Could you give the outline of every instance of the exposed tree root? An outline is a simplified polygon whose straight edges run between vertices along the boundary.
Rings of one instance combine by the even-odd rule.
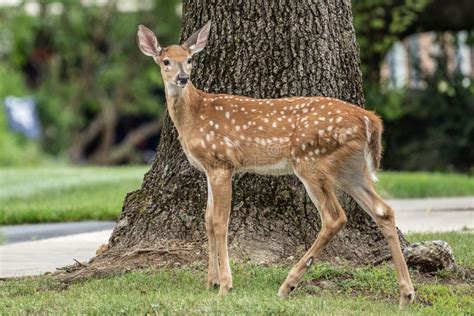
[[[206,251],[200,244],[179,242],[175,240],[167,242],[160,247],[152,248],[140,248],[125,250],[120,250],[114,249],[100,253],[86,264],[76,261],[76,263],[59,269],[60,270],[53,275],[65,283],[69,283],[90,278],[101,277],[133,271],[148,268],[152,268],[175,267],[187,265],[193,262],[207,260],[207,255]]]

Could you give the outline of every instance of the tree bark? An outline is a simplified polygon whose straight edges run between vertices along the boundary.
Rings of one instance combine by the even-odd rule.
[[[206,91],[243,95],[260,98],[320,95],[334,97],[362,106],[364,102],[358,48],[353,27],[350,1],[242,0],[186,0],[183,4],[183,24],[182,41],[211,18],[213,22],[207,47],[194,59],[193,82],[195,86]],[[156,158],[140,189],[127,195],[121,215],[110,239],[108,249],[102,256],[113,253],[140,253],[163,248],[169,240],[188,242],[205,247],[206,243],[204,212],[207,197],[205,176],[189,165],[177,140],[176,130],[167,115]],[[233,257],[269,262],[275,262],[291,256],[297,256],[313,243],[320,228],[320,217],[295,176],[270,177],[247,174],[239,174],[234,177],[229,241]],[[346,259],[358,264],[376,262],[390,257],[385,241],[371,218],[346,195],[340,193],[340,201],[347,214],[348,223],[328,247],[323,257],[327,259]],[[402,247],[407,244],[401,235]]]

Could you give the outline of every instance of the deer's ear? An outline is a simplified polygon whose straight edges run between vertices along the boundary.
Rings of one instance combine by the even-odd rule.
[[[140,49],[145,55],[155,57],[159,55],[161,51],[161,47],[154,33],[149,29],[143,25],[139,25],[137,35],[137,42]]]
[[[193,54],[197,53],[204,49],[205,45],[206,46],[210,31],[211,23],[211,21],[208,21],[202,28],[190,36],[185,42],[182,46],[187,49]]]

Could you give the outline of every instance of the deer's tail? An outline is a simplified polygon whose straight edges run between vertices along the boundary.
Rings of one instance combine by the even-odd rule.
[[[382,122],[380,118],[374,114],[370,113],[370,116],[364,116],[365,126],[366,130],[367,144],[365,154],[365,159],[367,163],[367,169],[373,181],[378,181],[376,174],[376,172],[380,167],[382,155],[382,147],[381,138],[383,130]]]

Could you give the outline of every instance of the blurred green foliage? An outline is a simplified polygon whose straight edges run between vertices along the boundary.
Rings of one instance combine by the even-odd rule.
[[[123,11],[114,0],[102,5],[83,6],[79,0],[62,1],[62,10],[52,14],[52,5],[58,4],[57,0],[42,0],[38,16],[25,14],[24,3],[19,7],[0,7],[0,102],[8,95],[33,95],[38,102],[43,131],[40,145],[7,131],[4,113],[0,110],[0,165],[17,165],[32,164],[42,161],[41,151],[51,156],[69,158],[76,162],[115,163],[143,161],[132,156],[117,160],[106,157],[126,139],[127,134],[150,122],[159,120],[164,111],[163,84],[159,72],[151,60],[140,53],[136,45],[136,26],[141,23],[156,31],[161,44],[165,46],[176,42],[180,32],[179,0],[131,0],[126,3],[137,5],[138,11]],[[368,107],[376,110],[384,119],[386,128],[384,136],[385,148],[384,165],[386,169],[429,170],[468,170],[472,168],[473,154],[473,123],[468,114],[473,112],[473,87],[458,74],[447,72],[444,60],[439,60],[440,67],[435,74],[425,77],[426,90],[389,90],[380,80],[380,66],[392,44],[412,30],[418,16],[432,0],[353,0],[354,22],[360,47],[365,90]],[[151,143],[156,144],[157,136],[153,136]],[[132,155],[139,151],[132,150]]]
[[[462,76],[459,70],[448,71],[446,52],[442,50],[440,56],[432,56],[438,68],[434,74],[423,74],[414,60],[412,65],[422,77],[425,87],[421,89],[388,89],[386,82],[381,81],[380,74],[381,65],[386,55],[394,43],[411,34],[417,22],[417,17],[433,0],[353,0],[354,20],[360,51],[367,108],[374,110],[383,118],[385,124],[384,139],[385,152],[383,162],[384,168],[394,170],[468,171],[472,172],[474,157],[474,122],[472,118],[474,111],[474,87],[471,80]],[[439,36],[438,43],[443,46]]]
[[[365,78],[372,82],[378,82],[380,71],[380,65],[385,55],[392,46],[416,20],[417,16],[431,0],[352,0],[353,5],[354,25],[361,54],[361,67]]]
[[[383,118],[385,127],[384,136],[384,154],[383,165],[385,169],[396,170],[455,171],[474,173],[474,122],[472,118],[474,114],[474,85],[472,79],[462,75],[459,69],[448,70],[448,53],[445,47],[441,44],[440,54],[433,58],[437,65],[435,72],[431,74],[425,73],[415,65],[421,77],[424,87],[420,89],[387,89],[384,83],[365,82],[365,92],[367,108],[374,110]]]
[[[474,151],[474,122],[472,118],[474,113],[474,86],[471,82],[467,87],[464,77],[458,74],[447,76],[438,70],[434,75],[427,79],[427,88],[422,90],[392,91],[383,94],[373,89],[367,96],[368,104],[373,105],[384,118],[385,128],[384,136],[385,150],[383,164],[386,169],[401,170],[461,171],[473,173]]]
[[[41,147],[45,152],[55,155],[66,155],[75,145],[77,160],[85,159],[103,147],[109,150],[125,138],[126,133],[139,126],[142,121],[158,120],[164,109],[162,94],[163,84],[156,67],[151,60],[144,58],[136,46],[136,31],[138,24],[143,23],[154,29],[159,25],[158,36],[166,44],[177,39],[180,32],[180,20],[177,0],[153,0],[151,9],[140,10],[140,6],[148,1],[131,0],[128,4],[135,4],[139,10],[123,11],[114,0],[102,5],[83,6],[80,1],[62,1],[62,11],[52,14],[51,7],[56,1],[40,1],[40,10],[38,16],[28,15],[22,7],[0,7],[1,46],[7,47],[4,58],[0,65],[15,71],[15,77],[25,89],[11,88],[9,76],[0,76],[0,85],[7,95],[22,95],[33,94],[38,102],[41,121],[44,128]],[[85,140],[86,133],[95,134]],[[123,121],[127,122],[127,126],[123,128]],[[123,136],[117,136],[122,131]]]
[[[0,166],[30,165],[39,163],[42,159],[41,151],[36,143],[29,141],[21,135],[16,134],[9,131],[5,113],[5,111],[0,107]],[[0,100],[3,100],[7,96],[12,94],[17,95],[25,95],[27,90],[23,82],[22,76],[18,73],[4,65],[0,64]]]

